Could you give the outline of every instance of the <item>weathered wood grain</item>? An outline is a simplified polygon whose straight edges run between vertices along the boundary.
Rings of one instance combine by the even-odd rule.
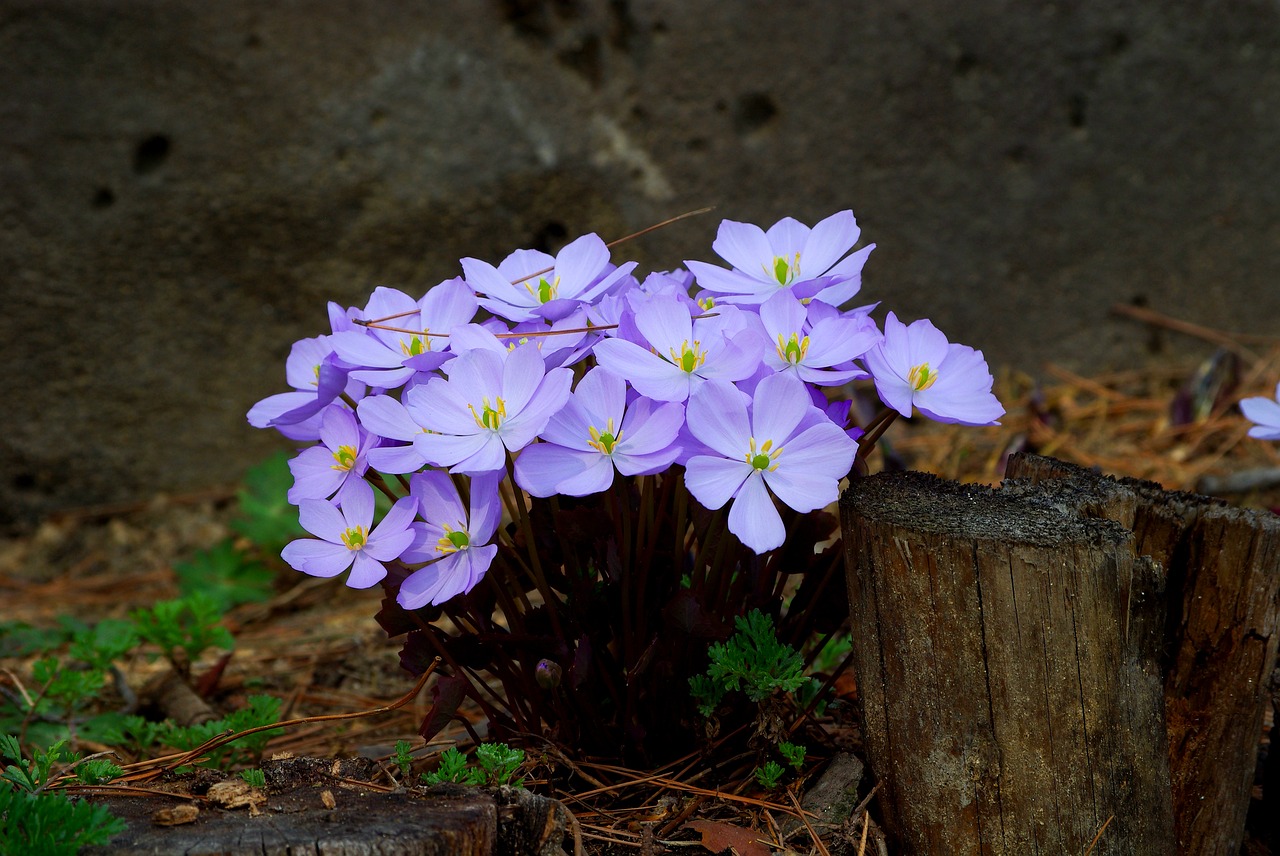
[[[1276,662],[1280,608],[1280,518],[1264,511],[1237,508],[1210,497],[1166,491],[1155,483],[1130,479],[1117,480],[1066,463],[1034,455],[1014,455],[1006,473],[1057,494],[1062,490],[1126,496],[1125,504],[1095,504],[1084,511],[1121,522],[1133,530],[1137,553],[1149,556],[1163,568],[1168,602],[1168,619],[1162,639],[1164,689],[1176,826],[1180,852],[1203,854],[1238,854],[1254,779],[1258,744],[1269,699],[1268,682]]]
[[[1094,854],[1168,854],[1174,851],[1171,797],[1159,670],[1156,665],[1152,590],[1159,586],[1153,564],[1135,559],[1132,534],[1114,521],[1082,517],[1073,506],[1029,494],[958,485],[907,472],[856,480],[841,500],[855,649],[870,766],[884,786],[880,805],[904,852],[963,854],[1083,853],[1103,827]],[[1143,621],[1130,622],[1129,608],[1136,601],[1143,603]]]

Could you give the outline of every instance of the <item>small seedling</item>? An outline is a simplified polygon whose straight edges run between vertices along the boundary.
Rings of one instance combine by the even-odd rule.
[[[161,742],[181,750],[190,750],[224,732],[241,732],[279,721],[283,704],[279,698],[263,695],[249,696],[246,706],[220,719],[188,727],[171,726],[159,738]],[[225,767],[254,761],[260,756],[269,739],[282,733],[282,729],[269,729],[245,736],[223,746],[202,766]]]
[[[49,779],[51,769],[57,764],[70,762],[75,759],[65,749],[66,740],[60,740],[52,744],[45,752],[36,752],[29,761],[23,755],[18,739],[12,735],[2,735],[0,739],[0,760],[16,762],[5,766],[4,771],[0,773],[0,780],[6,781],[26,792],[35,793],[43,790]]]
[[[104,845],[127,828],[124,821],[112,815],[105,806],[93,805],[82,800],[71,800],[60,794],[47,793],[35,794],[27,793],[0,782],[0,854],[40,854],[47,856],[74,856],[87,846]]]
[[[242,488],[238,491],[239,515],[230,526],[268,555],[278,555],[281,549],[292,539],[306,534],[299,523],[297,509],[288,502],[288,492],[294,480],[289,465],[289,455],[280,452],[245,472]]]
[[[795,649],[778,641],[772,619],[759,610],[753,610],[745,616],[736,618],[737,632],[724,643],[713,644],[708,650],[710,663],[705,675],[694,676],[690,681],[691,691],[703,717],[711,716],[727,691],[742,689],[753,702],[762,701],[778,690],[793,692],[810,680],[803,675],[803,659]]]
[[[265,788],[266,784],[265,775],[261,769],[251,768],[240,772],[241,778],[250,786],[256,788]]]
[[[152,608],[136,610],[132,616],[142,639],[158,646],[166,657],[175,660],[175,650],[182,649],[186,654],[186,662],[193,662],[208,647],[227,649],[234,648],[234,640],[229,631],[219,624],[222,616],[220,604],[210,597],[198,593],[182,598],[156,603]]]
[[[74,768],[77,780],[84,784],[91,785],[99,785],[107,783],[124,774],[124,770],[112,762],[102,758],[86,759]]]
[[[439,756],[439,766],[436,771],[422,774],[420,778],[422,782],[431,785],[446,783],[455,783],[471,785],[478,785],[484,783],[484,773],[480,770],[468,766],[466,757],[454,747],[449,747]]]
[[[806,750],[804,746],[785,742],[780,742],[777,747],[779,751],[784,757],[793,769],[798,772],[803,766],[806,755]]]
[[[402,740],[398,740],[395,745],[395,751],[393,757],[394,762],[400,771],[403,779],[407,780],[411,773],[413,760],[410,741]]]
[[[475,751],[476,760],[487,776],[489,784],[499,786],[510,784],[515,787],[523,787],[523,778],[514,781],[510,779],[523,763],[525,758],[524,750],[512,749],[503,743],[486,743],[477,747]]]
[[[778,787],[781,778],[784,772],[784,768],[772,760],[755,769],[754,775],[758,784],[765,790],[772,790]]]
[[[206,550],[198,551],[187,560],[174,565],[180,592],[187,597],[196,592],[202,593],[218,603],[223,612],[240,604],[263,601],[271,597],[274,575],[271,570],[237,547],[231,539],[227,539]]]
[[[522,749],[512,749],[503,743],[486,743],[478,746],[474,752],[475,765],[469,765],[465,756],[452,746],[440,755],[438,770],[432,773],[425,773],[420,778],[425,784],[437,784],[448,782],[472,785],[505,786],[523,787],[523,778],[512,780],[513,776],[524,762],[525,755]]]
[[[111,814],[106,808],[68,799],[63,795],[46,791],[53,767],[58,764],[74,763],[76,758],[64,749],[65,741],[58,741],[42,752],[36,752],[30,760],[24,757],[18,739],[11,735],[1,735],[0,740],[0,760],[11,761],[0,775],[0,854],[45,854],[73,856],[84,846],[104,844],[125,829],[125,823]],[[112,769],[118,774],[119,768],[105,761],[88,761],[81,765],[82,775],[92,776]]]

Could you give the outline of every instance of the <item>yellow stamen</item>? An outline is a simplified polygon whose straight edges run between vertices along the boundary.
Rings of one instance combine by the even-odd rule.
[[[778,468],[777,460],[783,450],[782,445],[775,449],[772,448],[772,440],[766,440],[757,450],[757,440],[752,436],[749,440],[749,450],[745,456],[745,461],[758,470],[774,471]]]
[[[479,427],[497,431],[506,417],[505,402],[500,396],[496,400],[496,405],[492,405],[488,397],[483,397],[481,413],[477,413],[475,406],[468,403],[468,408]]]
[[[469,537],[467,532],[460,528],[456,530],[446,524],[442,527],[445,534],[437,541],[437,551],[442,554],[448,554],[457,552],[469,546]]]
[[[368,529],[362,526],[347,529],[341,536],[341,540],[349,550],[356,551],[363,549],[367,542],[368,538]]]
[[[707,355],[706,351],[700,348],[700,340],[694,340],[691,347],[689,342],[686,340],[682,343],[679,355],[674,348],[669,349],[670,361],[683,371],[690,374],[705,364]]]
[[[614,418],[608,418],[605,432],[601,432],[593,426],[589,426],[589,433],[591,438],[588,442],[590,446],[605,455],[611,455],[614,449],[621,438],[621,430],[615,433]]]
[[[527,280],[524,284],[524,286],[531,296],[538,300],[539,304],[544,304],[554,299],[558,296],[558,292],[561,278],[557,276],[550,282],[543,276],[536,285]]]
[[[425,334],[429,332],[429,327],[422,334],[409,336],[408,338],[401,338],[400,343],[400,347],[404,356],[417,356],[431,350],[431,345],[430,338]]]
[[[791,259],[781,256],[775,256],[771,271],[766,265],[765,269],[766,275],[770,275],[782,286],[790,285],[800,276],[800,253],[796,252]]]
[[[909,383],[914,390],[919,391],[926,390],[934,385],[938,377],[937,373],[931,370],[928,363],[923,363],[913,367],[909,371],[908,379]]]
[[[332,454],[336,462],[332,467],[332,469],[343,471],[350,471],[356,462],[357,452],[353,446],[347,445],[341,445],[338,450]]]
[[[777,351],[781,360],[795,366],[805,359],[809,345],[810,339],[806,336],[801,339],[796,333],[792,333],[789,339],[785,341],[781,332],[777,337],[778,344]]]

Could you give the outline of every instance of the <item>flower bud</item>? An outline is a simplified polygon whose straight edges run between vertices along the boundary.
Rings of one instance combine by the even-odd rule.
[[[560,684],[562,677],[562,667],[554,661],[549,659],[541,659],[535,667],[535,678],[539,686],[545,690],[555,689]]]

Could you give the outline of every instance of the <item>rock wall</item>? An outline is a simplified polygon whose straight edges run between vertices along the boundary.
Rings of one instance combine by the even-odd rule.
[[[863,294],[912,319],[927,314],[954,338],[982,348],[993,362],[1035,373],[1046,360],[1092,370],[1189,347],[1108,315],[1112,302],[1136,303],[1221,328],[1280,334],[1280,6],[1270,0],[1170,4],[1147,0],[1047,4],[992,0],[871,3],[623,0],[303,0],[283,4],[242,0],[0,0],[0,282],[7,309],[0,318],[9,389],[0,416],[0,523],[26,520],[54,509],[232,482],[275,443],[243,422],[249,404],[284,387],[283,361],[293,340],[325,330],[325,300],[359,304],[377,283],[419,290],[457,273],[460,255],[499,259],[516,246],[552,247],[585,230],[613,238],[680,212],[713,203],[717,212],[633,243],[627,255],[659,269],[707,255],[720,216],[768,224],[787,214],[809,222],[851,206],[877,249],[867,267]]]

